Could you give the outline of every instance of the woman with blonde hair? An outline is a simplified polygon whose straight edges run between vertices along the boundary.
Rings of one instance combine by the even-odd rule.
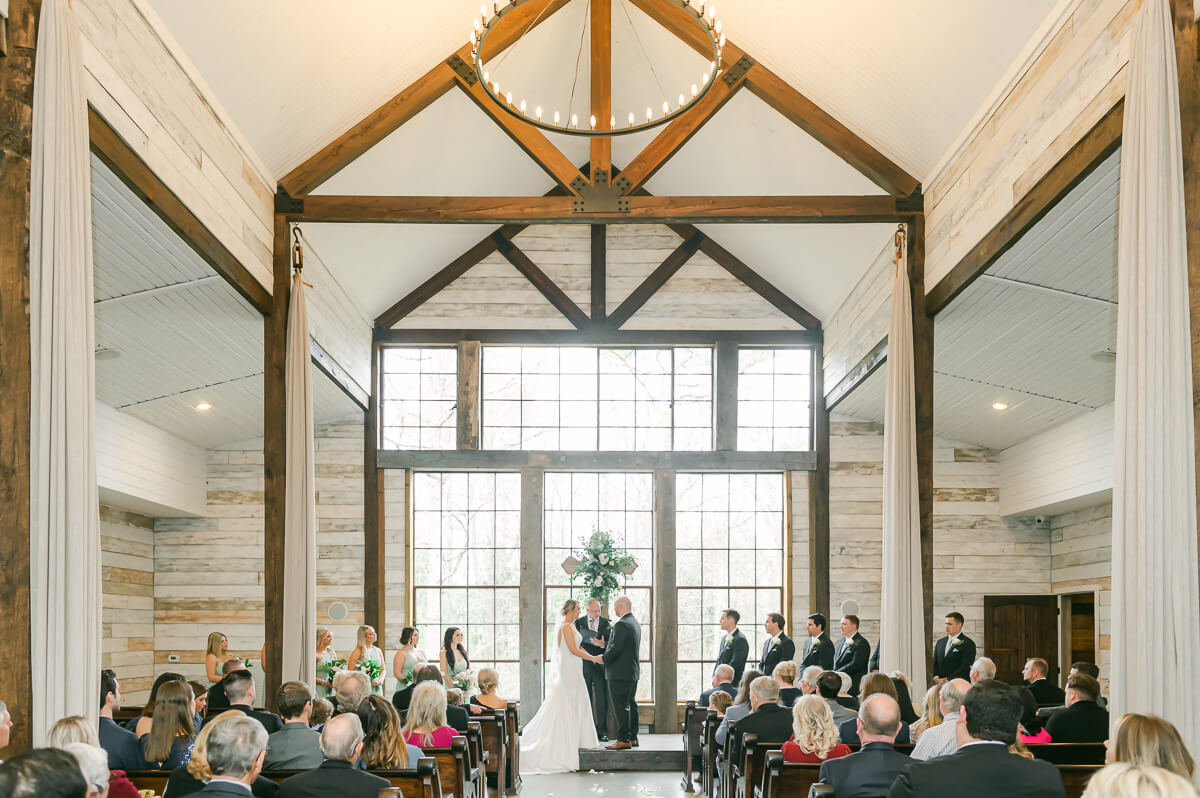
[[[801,690],[795,687],[794,684],[799,668],[794,660],[786,660],[776,665],[772,675],[780,689],[780,705],[787,707],[792,707],[797,699],[803,694]]]
[[[237,710],[227,710],[208,721],[197,736],[192,749],[190,761],[185,765],[173,769],[164,788],[164,798],[177,798],[200,792],[212,777],[212,773],[207,761],[207,740],[214,727],[231,718],[246,717],[243,713]],[[272,781],[259,775],[250,787],[254,798],[274,798],[278,791],[278,786]]]
[[[911,737],[914,743],[918,740],[920,735],[926,730],[941,725],[944,719],[940,704],[940,684],[935,684],[928,689],[924,697],[924,714],[911,727]]]
[[[221,677],[219,669],[222,664],[229,659],[228,652],[228,640],[222,632],[212,632],[208,637],[205,659],[206,675],[210,685],[220,681]]]
[[[499,674],[494,668],[482,668],[478,673],[477,678],[478,694],[471,696],[469,703],[487,709],[506,709],[507,701],[496,694],[499,682]]]
[[[326,627],[318,627],[316,631],[316,693],[318,698],[327,698],[333,694],[332,680],[334,675],[332,662],[338,657],[332,646],[333,636]]]
[[[140,738],[143,758],[149,768],[169,770],[188,763],[193,745],[195,730],[194,725],[195,701],[192,689],[186,682],[170,681],[162,685],[157,694],[150,730]]]
[[[382,696],[371,695],[359,705],[357,712],[363,728],[362,765],[369,770],[411,769],[416,767],[416,761],[423,755],[421,749],[405,741],[400,716],[394,706]]]
[[[47,736],[46,747],[65,749],[72,744],[83,744],[100,750],[107,765],[107,754],[100,749],[97,731],[85,717],[77,715],[73,715],[61,719],[54,724]],[[106,798],[138,798],[139,793],[136,787],[127,777],[124,770],[109,770]]]
[[[1182,776],[1174,772],[1147,764],[1139,764],[1132,762],[1116,762],[1103,768],[1090,778],[1082,798],[1196,798],[1197,793],[1195,786]]]
[[[1143,766],[1152,766],[1165,769],[1191,781],[1195,780],[1195,763],[1177,729],[1169,722],[1159,716],[1130,713],[1122,716],[1116,722],[1112,738],[1106,742],[1108,763],[1127,762]]]
[[[797,700],[792,708],[793,724],[793,736],[781,747],[786,762],[817,763],[851,754],[849,746],[838,742],[838,730],[834,724],[832,711],[826,701],[817,695],[807,695]]]
[[[371,675],[371,687],[374,694],[382,695],[385,675],[383,652],[375,644],[378,639],[377,633],[371,625],[363,625],[358,628],[357,643],[347,662],[346,669],[350,671],[361,670],[360,665],[365,662],[373,663],[378,666],[377,671],[378,675]]]
[[[420,748],[444,748],[449,747],[453,738],[458,732],[447,724],[446,716],[447,702],[445,688],[437,682],[427,681],[415,685],[407,713],[403,733],[404,741]]]

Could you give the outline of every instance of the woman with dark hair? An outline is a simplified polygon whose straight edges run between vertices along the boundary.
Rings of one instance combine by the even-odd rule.
[[[902,722],[910,725],[916,722],[920,718],[917,714],[911,698],[908,682],[902,675],[898,676],[894,673],[891,677],[897,696],[897,701],[900,707],[900,713]]]
[[[455,687],[454,677],[470,668],[470,663],[466,648],[463,643],[464,637],[460,627],[448,627],[444,635],[442,650],[440,654],[440,665],[446,687]]]
[[[163,684],[174,681],[186,683],[187,679],[184,675],[173,672],[164,672],[154,680],[147,700],[143,708],[141,715],[128,721],[125,726],[128,730],[132,731],[139,737],[148,733],[150,729],[158,692]]]
[[[394,656],[393,667],[393,674],[397,681],[397,689],[403,689],[414,682],[416,672],[427,662],[426,655],[417,647],[420,639],[420,633],[416,627],[407,626],[402,629],[399,642],[401,646]]]
[[[864,677],[860,684],[860,706],[871,695],[878,693],[884,693],[899,703],[896,686],[892,678],[880,672],[873,672]],[[839,737],[840,741],[849,745],[860,745],[860,740],[857,729],[857,717],[842,722],[839,728]],[[894,742],[898,744],[906,744],[910,742],[910,728],[908,723],[902,720],[899,731]]]
[[[185,681],[165,682],[159,689],[154,706],[154,714],[149,732],[140,738],[143,757],[149,768],[170,770],[188,763],[195,735],[194,721],[195,701],[192,689]]]
[[[1045,729],[1042,721],[1037,714],[1037,700],[1027,686],[1016,687],[1016,689],[1024,707],[1018,731],[1019,741],[1024,744],[1037,743],[1048,743],[1052,741],[1050,735]]]
[[[361,765],[369,770],[415,769],[417,759],[423,755],[420,748],[404,741],[400,715],[392,704],[381,696],[371,695],[358,706],[357,713],[363,727],[363,745],[361,755]]]

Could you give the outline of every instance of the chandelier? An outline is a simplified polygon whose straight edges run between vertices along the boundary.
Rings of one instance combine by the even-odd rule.
[[[576,136],[593,137],[624,135],[648,130],[665,124],[685,113],[705,96],[714,84],[722,68],[722,53],[726,39],[715,5],[709,0],[669,0],[682,8],[707,36],[712,46],[712,57],[700,81],[681,92],[675,103],[664,93],[661,109],[648,105],[643,116],[631,110],[618,127],[618,117],[614,113],[608,120],[598,119],[593,115],[583,121],[568,107],[569,118],[555,109],[551,111],[538,104],[532,106],[518,93],[516,103],[512,91],[506,86],[502,88],[499,80],[485,69],[481,57],[484,41],[506,15],[531,0],[492,0],[490,14],[488,4],[481,5],[479,17],[474,17],[469,37],[474,71],[484,90],[503,110],[515,117],[546,131]]]

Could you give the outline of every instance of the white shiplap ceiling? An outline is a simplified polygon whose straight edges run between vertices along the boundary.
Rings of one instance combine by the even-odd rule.
[[[204,448],[260,436],[263,428],[263,319],[98,159],[92,158],[92,173],[96,346],[121,352],[120,358],[96,361],[96,399]],[[356,406],[320,371],[313,369],[314,415],[319,422],[340,419],[356,411]],[[204,414],[194,408],[202,400],[213,404]]]
[[[1117,313],[1117,224],[1119,169],[1119,151],[1101,164],[935,319],[934,428],[938,437],[1002,449],[1114,400],[1115,360],[1102,353],[1114,351]],[[886,366],[875,373],[836,408],[836,412],[858,418],[883,420]],[[992,410],[993,402],[1007,403],[1007,411]]]

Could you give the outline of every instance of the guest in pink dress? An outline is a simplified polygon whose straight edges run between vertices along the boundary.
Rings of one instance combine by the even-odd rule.
[[[446,712],[447,702],[445,689],[438,682],[426,681],[415,686],[408,708],[403,733],[405,741],[422,749],[449,747],[454,736],[459,733],[447,724]]]

